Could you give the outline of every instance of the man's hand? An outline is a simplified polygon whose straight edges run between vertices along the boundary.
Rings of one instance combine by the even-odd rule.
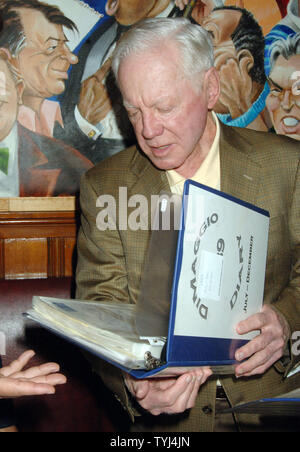
[[[158,378],[138,380],[126,374],[125,381],[128,389],[142,407],[153,415],[168,414],[178,414],[194,407],[200,386],[203,385],[212,373],[208,367],[196,368],[194,371],[188,372],[178,377],[167,378]]]
[[[89,122],[95,125],[105,118],[108,112],[111,110],[112,106],[104,81],[111,67],[111,58],[109,58],[98,71],[82,83],[80,97],[78,107],[81,115]]]
[[[237,332],[242,335],[255,330],[260,330],[260,334],[245,345],[236,351],[235,357],[237,361],[247,360],[236,367],[235,371],[237,377],[262,374],[284,355],[283,353],[290,335],[289,327],[284,317],[269,305],[265,305],[260,312],[237,324]]]
[[[31,350],[25,352],[17,359],[7,366],[0,369],[0,398],[12,398],[22,396],[50,394],[55,394],[55,386],[66,383],[66,378],[64,375],[57,373],[59,370],[59,366],[55,363],[48,363],[38,366],[32,367],[26,370],[23,369],[34,355],[35,353]]]

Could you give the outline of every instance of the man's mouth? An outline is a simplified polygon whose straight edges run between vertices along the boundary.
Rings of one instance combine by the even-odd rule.
[[[293,116],[285,116],[281,121],[284,132],[288,134],[297,133],[299,132],[299,128],[300,120]]]
[[[56,77],[60,79],[64,79],[67,80],[68,78],[68,72],[55,69],[53,69],[54,74],[55,72]]]
[[[153,156],[157,157],[161,157],[165,156],[168,152],[171,145],[164,145],[158,146],[148,145],[148,147],[150,150]]]
[[[290,127],[295,127],[299,124],[299,120],[293,117],[285,117],[284,119],[283,117],[283,122],[285,126]]]

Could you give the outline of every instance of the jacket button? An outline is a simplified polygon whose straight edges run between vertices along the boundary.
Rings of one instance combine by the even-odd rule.
[[[208,405],[206,407],[205,405],[202,409],[203,413],[209,415],[207,414],[211,414],[213,411],[212,407]]]

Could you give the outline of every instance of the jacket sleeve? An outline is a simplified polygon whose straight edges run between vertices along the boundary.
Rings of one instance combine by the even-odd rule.
[[[110,220],[110,228],[104,231],[97,228],[97,200],[98,196],[89,179],[89,173],[82,178],[81,189],[81,225],[78,238],[78,260],[76,280],[77,284],[76,298],[86,300],[116,301],[129,303],[129,299],[127,285],[127,273],[124,252],[118,231],[114,226],[113,211]],[[100,375],[103,382],[114,394],[117,399],[128,412],[132,419],[136,413],[131,405],[128,392],[125,386],[122,371],[101,359],[86,353],[86,357],[91,364],[95,372]]]
[[[290,350],[289,351],[290,358],[284,367],[285,376],[294,368],[298,366],[300,361],[300,352],[293,347],[293,340],[296,340],[300,331],[300,219],[300,161],[297,169],[295,181],[288,221],[289,227],[289,237],[284,238],[285,246],[290,247],[292,260],[290,279],[288,284],[281,293],[279,297],[274,303],[274,307],[283,314],[290,327],[291,335],[289,346]]]

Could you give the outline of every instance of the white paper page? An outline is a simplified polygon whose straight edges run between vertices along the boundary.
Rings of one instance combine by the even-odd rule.
[[[232,339],[241,339],[235,330],[235,324],[260,310],[263,296],[269,218],[232,201],[205,190],[203,196],[199,194],[199,188],[191,184],[186,217],[186,230],[183,247],[183,254],[181,271],[178,288],[176,318],[174,334],[185,336],[197,336]],[[258,333],[251,333],[241,338],[250,339]]]

